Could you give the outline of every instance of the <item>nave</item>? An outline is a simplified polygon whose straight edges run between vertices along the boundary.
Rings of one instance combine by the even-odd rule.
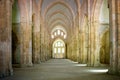
[[[54,80],[67,79],[80,80],[105,80],[120,80],[117,76],[120,76],[120,18],[120,0],[0,0],[0,79],[7,80],[45,80],[49,79]]]

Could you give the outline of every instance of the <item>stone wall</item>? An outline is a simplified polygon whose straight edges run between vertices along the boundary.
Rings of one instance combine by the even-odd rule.
[[[12,19],[12,4],[11,0],[0,0],[0,77],[8,76],[13,74],[12,66],[11,53],[12,55],[11,41],[11,37],[12,27],[11,25],[12,21],[11,23]]]

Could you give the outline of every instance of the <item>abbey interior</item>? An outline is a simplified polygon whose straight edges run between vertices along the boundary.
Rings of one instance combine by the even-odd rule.
[[[120,0],[0,0],[0,80],[120,80],[120,33]]]

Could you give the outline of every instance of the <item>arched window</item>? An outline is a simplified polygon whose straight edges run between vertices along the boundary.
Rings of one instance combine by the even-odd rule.
[[[51,33],[51,38],[54,39],[54,38],[59,36],[60,38],[60,36],[64,38],[62,39],[66,39],[67,35],[63,30],[58,29],[54,31]]]
[[[62,40],[58,40],[54,42],[53,45],[53,58],[64,58],[65,56],[65,44]]]

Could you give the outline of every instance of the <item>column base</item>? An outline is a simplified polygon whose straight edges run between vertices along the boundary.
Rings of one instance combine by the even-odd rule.
[[[41,63],[40,59],[39,61],[34,62],[34,64],[40,64]]]
[[[96,63],[95,62],[94,67],[98,67],[101,66],[100,63]]]
[[[115,74],[120,75],[120,73],[118,73],[118,71],[111,69],[109,69],[108,72],[108,74],[117,75]]]
[[[20,66],[21,68],[28,67],[32,67],[34,65],[31,63],[27,64],[21,64]]]
[[[13,70],[12,70],[9,72],[4,73],[0,72],[0,78],[9,77],[7,76],[12,76],[13,74]]]

